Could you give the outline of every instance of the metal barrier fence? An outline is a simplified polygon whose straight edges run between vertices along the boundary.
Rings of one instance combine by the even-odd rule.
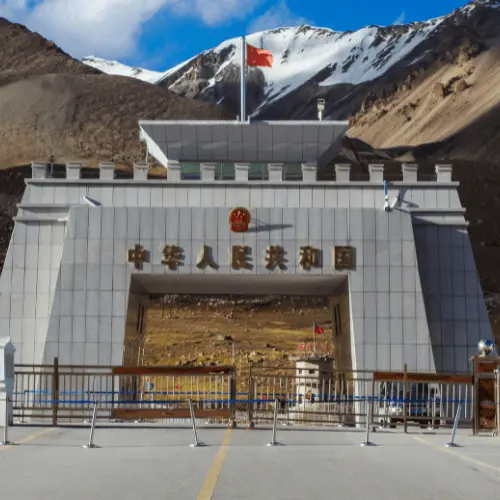
[[[305,425],[355,425],[366,421],[372,378],[371,372],[335,372],[326,376],[320,374],[318,370],[313,369],[307,370],[307,375],[265,373],[265,369],[251,372],[249,383],[249,400],[247,408],[248,420],[250,426],[263,422],[271,422],[274,417],[274,401],[278,399],[279,405],[278,414],[285,417],[286,424]]]
[[[278,375],[262,370],[255,370],[250,376],[249,386],[250,390],[247,409],[249,425],[273,421],[275,399],[279,405],[278,413],[282,423],[300,425],[333,425],[344,426],[365,425],[371,411],[370,424],[393,427],[404,425],[405,431],[408,426],[433,427],[452,427],[458,405],[462,404],[460,426],[471,426],[473,415],[473,390],[472,377],[466,375],[432,374],[400,372],[336,372],[323,376],[313,369],[306,375],[289,374]]]
[[[462,406],[460,425],[470,426],[474,417],[472,376],[399,372],[330,371],[325,373],[318,369],[308,369],[298,375],[296,368],[284,369],[279,373],[269,368],[252,368],[242,384],[248,391],[237,391],[238,383],[234,369],[230,367],[131,367],[62,366],[55,361],[54,365],[31,366],[17,365],[13,401],[13,414],[16,421],[39,420],[51,420],[53,425],[63,421],[90,420],[96,402],[98,419],[116,420],[189,422],[190,415],[188,403],[192,401],[196,417],[218,423],[244,421],[248,427],[273,422],[276,404],[278,400],[277,417],[282,424],[306,426],[349,426],[369,424],[387,426],[418,426],[451,427],[458,405]]]
[[[51,420],[54,425],[61,421],[85,420],[90,418],[95,403],[97,403],[99,419],[122,420],[190,419],[188,403],[192,399],[197,418],[234,419],[235,383],[233,368],[221,367],[210,369],[201,367],[193,368],[132,367],[60,366],[56,363],[52,365],[32,366],[20,365],[16,367],[13,401],[13,416],[22,422],[29,418],[35,420]]]
[[[435,428],[452,426],[459,406],[461,406],[460,421],[461,426],[472,426],[474,413],[473,382],[473,377],[469,375],[418,373],[412,373],[405,371],[400,373],[382,372],[374,372],[373,377],[373,422],[386,426],[394,427],[398,424],[403,424],[406,432],[407,426],[431,427]]]

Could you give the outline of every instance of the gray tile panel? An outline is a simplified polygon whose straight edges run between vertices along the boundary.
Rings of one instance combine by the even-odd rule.
[[[73,181],[44,179],[31,181],[22,203],[30,204],[43,203],[48,206],[54,203],[74,205],[85,204],[82,197],[86,195],[98,201],[104,206],[154,207],[183,206],[210,206],[233,207],[237,200],[243,206],[267,207],[280,206],[292,207],[305,206],[310,199],[311,205],[320,208],[382,208],[384,200],[381,186],[365,183],[354,183],[316,182],[312,184],[293,182],[270,183],[265,181],[248,183],[234,182],[203,182],[183,181],[173,184],[166,181],[151,180],[143,181],[111,180],[85,180]],[[436,188],[436,183],[419,183],[404,191],[402,210],[406,211],[414,209],[442,210],[461,209],[455,184],[445,184]],[[390,197],[401,190],[397,187],[389,190]],[[443,201],[438,204],[438,193],[441,200],[449,200],[447,204]],[[263,195],[264,191],[273,195]]]
[[[205,124],[195,122],[167,123],[140,121],[142,137],[148,142],[152,151],[156,151],[159,162],[166,159],[177,160],[186,158],[192,161],[207,161],[225,158],[229,161],[307,161],[318,160],[321,155],[331,144],[335,137],[343,133],[347,127],[347,122],[317,122],[286,124],[275,122],[251,122],[247,123],[231,122],[223,122],[211,125],[209,130]]]

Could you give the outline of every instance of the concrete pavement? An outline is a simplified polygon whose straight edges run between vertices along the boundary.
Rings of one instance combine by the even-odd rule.
[[[18,427],[11,429],[10,436],[18,445],[0,449],[0,497],[21,500],[91,500],[101,499],[140,500],[164,499],[171,500],[348,500],[368,497],[372,500],[424,500],[444,499],[469,500],[480,495],[482,500],[497,500],[500,487],[500,438],[468,437],[468,431],[458,431],[456,441],[464,447],[448,449],[442,446],[449,438],[448,434],[404,434],[400,431],[378,431],[370,437],[378,446],[371,448],[360,448],[365,433],[354,430],[306,430],[278,427],[277,440],[285,446],[269,448],[265,445],[271,438],[271,430],[259,428],[251,431],[204,426],[199,428],[199,438],[209,446],[202,448],[190,448],[189,444],[193,441],[191,429],[183,426],[167,428],[142,426],[126,427],[117,425],[113,427],[97,427],[94,442],[103,448],[92,450],[83,449],[81,445],[88,441],[88,428],[59,427],[55,429]]]

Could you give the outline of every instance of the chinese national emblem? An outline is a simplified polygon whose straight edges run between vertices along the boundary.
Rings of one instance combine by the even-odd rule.
[[[230,227],[232,232],[247,232],[249,224],[251,220],[250,212],[246,208],[238,207],[231,210],[229,214],[229,221]]]

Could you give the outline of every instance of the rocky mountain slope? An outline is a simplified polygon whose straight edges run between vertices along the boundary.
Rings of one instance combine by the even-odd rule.
[[[26,164],[33,160],[46,160],[52,153],[58,161],[91,161],[111,159],[121,162],[129,162],[143,157],[137,123],[138,119],[177,119],[181,118],[218,119],[229,116],[222,108],[176,95],[167,90],[136,79],[119,76],[111,76],[72,58],[53,43],[22,26],[0,18],[0,135],[2,142],[0,153],[0,167]]]
[[[144,363],[152,365],[199,365],[204,366],[235,365],[244,384],[249,364],[256,366],[271,366],[278,369],[286,365],[290,366],[289,356],[299,354],[298,346],[312,343],[312,325],[315,321],[325,329],[325,335],[317,337],[317,351],[323,353],[331,352],[332,322],[330,300],[326,297],[278,297],[274,296],[244,297],[227,296],[211,297],[177,296],[172,295],[153,305],[148,312],[147,329],[145,338]],[[246,390],[243,385],[238,389]]]

